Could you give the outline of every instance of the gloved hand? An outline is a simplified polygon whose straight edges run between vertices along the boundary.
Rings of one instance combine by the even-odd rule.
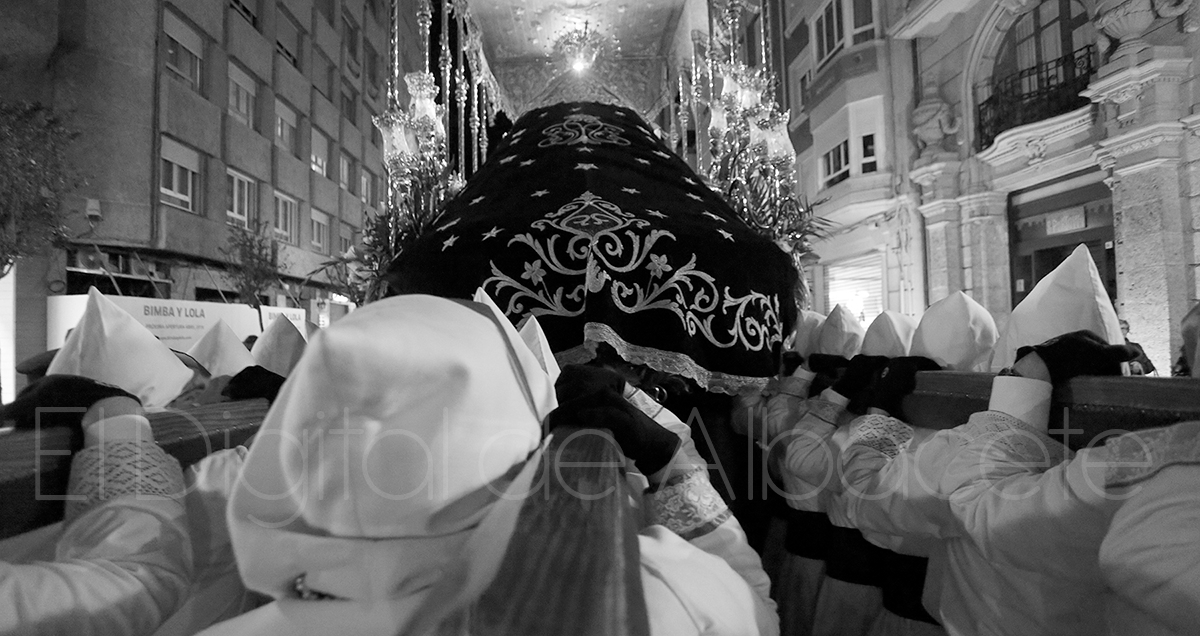
[[[800,354],[793,351],[785,351],[782,356],[781,371],[781,375],[786,377],[791,375],[805,362],[805,358]]]
[[[881,409],[896,418],[906,420],[902,412],[901,404],[903,398],[915,390],[915,374],[920,371],[933,371],[942,369],[934,360],[919,356],[907,356],[892,359],[882,370],[872,393],[869,406]]]
[[[560,404],[605,389],[614,391],[619,395],[623,395],[626,382],[623,376],[607,368],[590,365],[575,364],[563,367],[558,378],[555,383],[555,390],[557,399]]]
[[[27,385],[11,404],[0,406],[0,421],[11,420],[17,429],[31,430],[40,427],[67,427],[78,428],[87,409],[100,400],[111,397],[126,397],[141,403],[136,396],[118,387],[80,376],[59,374],[45,376]],[[64,412],[50,412],[45,409],[72,409]]]
[[[813,372],[820,375],[837,377],[841,371],[849,365],[849,360],[841,356],[826,354],[817,354],[815,353],[809,356],[808,363],[808,368]]]
[[[851,401],[857,401],[862,393],[871,387],[889,359],[884,356],[873,356],[860,354],[851,359],[844,373],[831,387],[836,392]]]
[[[1032,353],[1036,353],[1042,360],[1050,373],[1052,384],[1057,385],[1077,376],[1092,375],[1121,375],[1121,362],[1127,362],[1137,358],[1138,352],[1136,348],[1127,344],[1111,345],[1090,330],[1081,330],[1052,338],[1038,345],[1020,347],[1017,352],[1017,361]]]
[[[257,365],[244,368],[230,379],[220,394],[234,401],[260,398],[264,398],[273,403],[286,378]]]
[[[606,387],[582,396],[559,402],[559,406],[548,415],[548,430],[565,425],[609,430],[625,456],[629,457],[644,475],[649,476],[659,471],[669,463],[681,444],[679,436],[655,422],[622,397],[621,393]]]

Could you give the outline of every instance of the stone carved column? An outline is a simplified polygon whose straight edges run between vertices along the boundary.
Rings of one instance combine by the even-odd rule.
[[[960,210],[961,238],[963,254],[962,261],[963,289],[990,312],[998,325],[1004,325],[1012,309],[1010,243],[1006,193],[990,191],[963,195],[957,199]]]
[[[1185,218],[1191,216],[1190,234],[1185,227],[1185,251],[1190,258],[1188,271],[1191,281],[1189,302],[1194,302],[1200,298],[1200,115],[1191,115],[1181,119],[1188,131],[1183,143],[1184,161],[1181,177],[1183,181],[1183,194],[1186,198]]]
[[[930,305],[963,288],[962,279],[962,256],[960,210],[957,202],[948,198],[923,205],[918,209],[925,220],[926,246],[928,255],[926,269]]]
[[[926,268],[925,253],[926,237],[922,219],[917,203],[912,196],[903,196],[895,212],[887,221],[888,251],[887,307],[909,315],[918,316],[926,309]]]
[[[933,303],[963,288],[962,269],[962,248],[960,207],[957,201],[959,161],[942,161],[924,165],[910,172],[910,177],[921,189],[921,204],[918,209],[925,222],[926,272],[928,291],[928,302]]]
[[[1181,185],[1176,161],[1129,171],[1118,171],[1119,177],[1114,183],[1114,216],[1120,313],[1130,324],[1134,336],[1157,366],[1168,369],[1182,343],[1179,326],[1190,305],[1194,284],[1189,265],[1192,260],[1184,247],[1185,206],[1179,195]],[[1192,222],[1189,217],[1186,226],[1190,235]]]
[[[1180,120],[1184,101],[1179,86],[1191,76],[1188,70],[1190,60],[1179,47],[1147,47],[1102,66],[1096,79],[1084,94],[1108,109],[1107,138],[1100,141],[1097,156],[1101,166],[1112,171],[1108,182],[1113,189],[1115,249],[1118,287],[1118,312],[1130,322],[1132,337],[1142,345],[1157,367],[1168,369],[1181,343],[1179,325],[1196,292],[1194,262],[1192,213],[1180,167],[1187,147],[1185,126]]]

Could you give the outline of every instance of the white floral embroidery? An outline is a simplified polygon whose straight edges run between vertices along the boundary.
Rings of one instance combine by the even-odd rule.
[[[1129,433],[1107,440],[1109,460],[1106,470],[1106,487],[1111,488],[1131,485],[1149,478],[1168,466],[1187,464],[1200,464],[1200,422],[1185,422],[1167,427],[1143,430]]]
[[[710,532],[730,517],[731,513],[721,496],[712,486],[704,468],[697,468],[673,478],[660,489],[649,496],[652,504],[648,506],[651,525],[662,525],[686,540],[690,540]]]
[[[490,263],[492,275],[482,285],[510,316],[529,314],[571,317],[583,314],[588,294],[607,294],[614,307],[627,314],[664,309],[675,314],[689,336],[701,336],[715,347],[762,351],[782,341],[780,298],[752,290],[744,296],[735,296],[728,287],[720,288],[714,276],[698,268],[695,253],[686,263],[658,271],[663,276],[645,279],[614,278],[609,272],[627,273],[636,271],[660,254],[655,252],[657,243],[677,240],[671,231],[651,228],[649,222],[592,193],[585,193],[530,225],[530,231],[516,235],[507,243],[511,247],[526,245],[550,271],[571,283],[570,287],[542,290],[532,289],[499,268],[495,260]],[[528,261],[523,279],[533,280]]]
[[[650,262],[647,264],[647,268],[651,273],[652,278],[662,277],[665,272],[669,272],[673,269],[667,262],[667,256],[651,254],[649,257]]]
[[[533,285],[540,285],[542,280],[546,274],[546,272],[540,260],[535,260],[530,263],[525,263],[525,270],[522,278],[530,280]]]

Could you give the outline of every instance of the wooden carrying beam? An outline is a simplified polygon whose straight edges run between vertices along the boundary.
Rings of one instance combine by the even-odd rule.
[[[69,431],[60,428],[37,431],[13,431],[0,436],[0,501],[4,511],[0,516],[0,538],[14,536],[61,520],[71,464]],[[191,409],[147,414],[157,443],[180,462],[184,469],[213,452],[242,444],[257,431],[267,413],[267,400],[259,399],[208,405]]]
[[[524,500],[514,534],[496,577],[470,611],[471,633],[499,636],[528,636],[569,634],[592,636],[648,636],[649,626],[642,583],[638,537],[642,517],[632,504],[631,493],[625,480],[620,449],[606,431],[559,426],[544,456],[539,474],[541,492]]]
[[[1081,377],[1056,390],[1053,396],[1049,429],[1051,434],[1076,450],[1100,443],[1106,437],[1123,432],[1165,426],[1183,421],[1200,420],[1200,379],[1147,377]],[[987,409],[994,374],[947,371],[918,373],[915,391],[904,399],[903,407],[910,424],[926,428],[945,429],[964,424],[972,413]]]

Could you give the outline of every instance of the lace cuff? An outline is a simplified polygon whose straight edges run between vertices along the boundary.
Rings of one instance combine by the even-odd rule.
[[[176,460],[151,441],[122,440],[110,441],[98,446],[87,447],[77,453],[72,462],[64,520],[68,524],[92,508],[106,501],[128,495],[142,495],[176,499],[185,491],[181,468]]]
[[[656,419],[661,413],[665,407],[639,388],[628,385],[622,396],[640,411],[644,414],[652,419]]]
[[[1108,459],[1105,480],[1106,488],[1129,486],[1148,479],[1171,465],[1200,464],[1200,422],[1186,422],[1162,428],[1150,429],[1120,435],[1107,441]]]
[[[791,376],[787,377],[779,378],[776,389],[778,393],[785,394],[802,399],[807,399],[809,396],[809,390],[811,386],[812,378],[806,377]]]
[[[704,469],[697,468],[671,478],[659,489],[649,495],[649,521],[651,525],[662,525],[686,540],[691,540],[710,532],[730,518],[731,514],[723,499],[712,486]]]
[[[1029,425],[1020,419],[999,411],[983,411],[971,415],[967,423],[959,427],[958,431],[965,436],[964,443],[975,443],[981,439],[995,445],[1011,456],[1013,461],[1027,462],[1031,465],[1055,465],[1067,458],[1067,450],[1063,445],[1040,430]]]
[[[846,406],[820,398],[808,399],[808,405],[807,415],[812,416],[826,423],[836,427],[839,418],[845,411]]]
[[[856,419],[851,423],[847,445],[859,445],[871,448],[892,459],[906,450],[913,440],[913,428],[907,424],[890,416],[875,414],[869,414]]]

